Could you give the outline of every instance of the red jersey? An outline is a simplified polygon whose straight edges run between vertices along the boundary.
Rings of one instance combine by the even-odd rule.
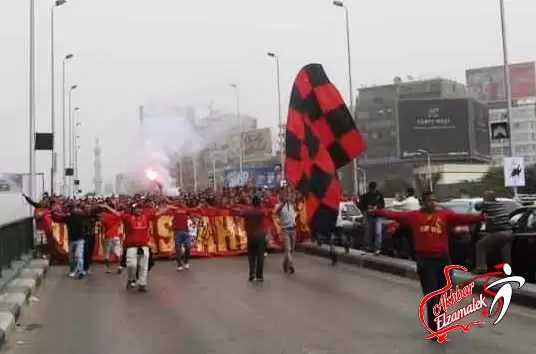
[[[124,243],[126,247],[144,246],[148,246],[150,239],[150,222],[152,218],[153,213],[145,212],[141,215],[127,214],[123,214],[121,219],[125,222],[126,232]]]
[[[174,209],[172,215],[172,227],[173,231],[178,232],[187,232],[188,230],[188,211],[184,209]]]
[[[41,230],[45,232],[51,232],[51,224],[52,220],[51,216],[51,212],[49,209],[45,208],[35,208],[34,213],[34,215],[36,223],[36,229]]]
[[[260,208],[249,207],[239,211],[238,214],[243,217],[245,221],[245,229],[247,237],[251,237],[264,235],[266,233],[265,216],[265,211]]]
[[[121,217],[115,214],[108,211],[104,211],[100,216],[100,219],[104,229],[104,234],[106,238],[117,237],[120,235],[121,229]]]
[[[441,257],[449,255],[449,231],[453,226],[471,224],[482,221],[486,218],[481,214],[457,213],[447,209],[438,209],[434,212],[414,211],[396,211],[383,209],[375,210],[375,215],[398,221],[411,227],[416,256],[422,256]]]

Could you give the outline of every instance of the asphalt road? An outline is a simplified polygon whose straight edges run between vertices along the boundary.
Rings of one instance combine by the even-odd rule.
[[[418,282],[344,265],[331,268],[326,260],[302,255],[296,257],[297,273],[294,277],[282,275],[279,255],[269,255],[265,284],[247,284],[246,258],[199,259],[194,261],[190,272],[177,273],[172,262],[158,263],[150,274],[148,294],[128,293],[124,290],[124,276],[106,275],[101,267],[95,268],[95,274],[85,280],[72,280],[65,277],[65,267],[52,268],[38,294],[39,301],[33,301],[23,315],[15,334],[10,339],[4,351],[10,354],[121,354],[180,353],[257,354],[390,353],[469,353],[474,354],[507,353],[534,353],[536,345],[536,311],[512,305],[502,322],[496,326],[473,327],[468,333],[451,333],[451,342],[442,344],[424,340],[425,331],[416,317],[421,294]]]

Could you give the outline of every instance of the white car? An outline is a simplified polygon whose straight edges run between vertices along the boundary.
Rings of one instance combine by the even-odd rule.
[[[339,202],[339,211],[336,226],[338,228],[353,228],[362,223],[364,217],[359,208],[352,202],[349,201],[345,202]]]

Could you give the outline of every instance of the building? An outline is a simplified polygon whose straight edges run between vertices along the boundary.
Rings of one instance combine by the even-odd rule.
[[[454,98],[465,97],[467,93],[466,87],[461,83],[447,79],[441,78],[403,82],[400,78],[395,78],[393,84],[369,87],[359,89],[359,93],[356,108],[356,123],[366,139],[368,147],[366,151],[359,161],[359,168],[362,169],[360,185],[365,185],[365,179],[379,181],[398,178],[409,180],[413,178],[413,165],[400,159],[398,128],[398,104],[400,100],[440,98]],[[343,187],[347,193],[352,190],[352,168],[348,166],[343,173]]]
[[[534,62],[510,64],[511,88],[512,104],[510,133],[512,144],[512,156],[524,157],[526,164],[536,164],[536,145],[534,141],[536,129],[536,71]],[[498,131],[494,132],[493,127],[501,127],[500,123],[507,123],[507,102],[505,92],[504,66],[493,66],[466,70],[466,76],[467,84],[470,95],[486,103],[489,109],[491,140],[491,150],[492,160],[494,164],[502,165],[503,157],[510,155],[509,140],[504,138]],[[501,125],[506,129],[505,134],[507,134],[508,124]]]
[[[526,164],[536,164],[536,103],[515,104],[511,111],[511,120],[510,133],[512,144],[512,155],[519,157],[523,157]],[[507,108],[491,106],[489,110],[490,122],[490,130],[492,134],[491,147],[492,160],[494,164],[501,165],[505,156],[509,156],[510,150],[508,139],[493,139],[494,133],[493,128],[499,122],[507,123]],[[499,105],[504,107],[504,104]]]
[[[94,176],[93,180],[94,184],[94,193],[98,195],[102,194],[102,185],[103,183],[101,171],[101,156],[102,150],[99,143],[99,139],[97,137],[94,150]]]
[[[114,194],[114,188],[113,184],[109,183],[108,183],[104,185],[104,194],[109,196],[110,195]]]

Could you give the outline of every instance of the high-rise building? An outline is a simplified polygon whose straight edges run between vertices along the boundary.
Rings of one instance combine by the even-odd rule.
[[[102,151],[99,143],[99,139],[97,137],[94,150],[94,176],[93,180],[94,184],[94,193],[98,195],[102,194],[102,184],[103,184],[101,168],[101,155]]]
[[[362,172],[357,172],[363,183],[365,179],[379,181],[392,178],[412,179],[414,166],[400,159],[398,128],[398,104],[402,100],[442,98],[461,98],[467,95],[466,87],[461,83],[443,78],[437,78],[404,82],[397,76],[392,84],[360,88],[356,108],[356,123],[364,136],[367,143],[367,149],[359,161],[358,165]],[[346,192],[352,191],[352,168],[348,166],[343,173],[343,186]],[[364,184],[360,183],[360,189],[364,190]]]
[[[512,156],[523,157],[528,165],[536,163],[536,145],[535,141],[536,133],[536,73],[535,62],[526,62],[510,64],[510,80],[512,104],[510,133],[512,146]],[[489,118],[491,137],[491,154],[493,163],[501,165],[504,157],[510,155],[509,140],[501,138],[501,134],[494,134],[492,127],[502,127],[496,123],[508,123],[505,87],[504,66],[495,66],[466,70],[466,76],[467,84],[470,95],[486,103],[489,108]]]

